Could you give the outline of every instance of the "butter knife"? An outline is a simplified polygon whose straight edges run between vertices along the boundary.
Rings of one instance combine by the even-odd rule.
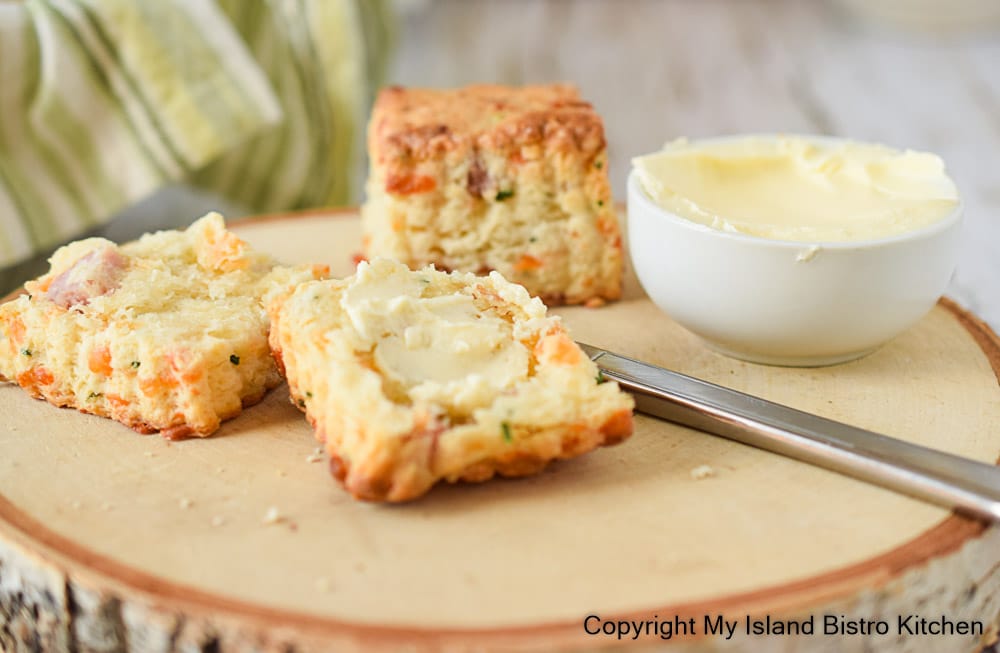
[[[976,461],[903,441],[798,410],[581,343],[581,348],[597,365],[603,375],[634,395],[637,411],[816,465],[981,519],[1000,522],[1000,467]]]

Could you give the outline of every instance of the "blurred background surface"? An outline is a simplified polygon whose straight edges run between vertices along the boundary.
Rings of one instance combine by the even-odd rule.
[[[838,135],[939,153],[962,191],[966,206],[963,258],[949,293],[1000,330],[1000,2],[969,0],[840,0],[412,0],[399,2],[399,30],[387,82],[407,85],[454,86],[476,82],[523,83],[562,80],[576,83],[605,119],[613,189],[622,201],[630,157],[656,149],[669,139],[746,132],[796,132]],[[104,230],[110,239],[125,240],[151,228],[172,227],[215,207],[234,218],[247,212],[204,193],[178,185],[162,191],[125,212]],[[354,181],[355,199],[360,202],[365,163],[359,162]]]

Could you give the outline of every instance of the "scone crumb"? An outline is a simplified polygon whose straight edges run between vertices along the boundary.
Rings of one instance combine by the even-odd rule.
[[[262,521],[263,524],[268,525],[277,524],[286,520],[285,516],[281,514],[277,507],[272,506],[267,511]]]
[[[323,459],[323,448],[316,448],[313,453],[306,457],[306,461],[310,463],[321,462]]]
[[[697,480],[701,480],[712,477],[716,475],[715,469],[708,465],[701,465],[691,470],[690,474],[692,479]]]
[[[192,500],[186,497],[182,497],[179,501],[179,507],[182,509],[189,509],[193,504]]]
[[[151,457],[149,458],[155,457],[156,453],[151,451],[147,451],[142,454],[146,457]]]
[[[601,297],[592,297],[584,302],[584,307],[589,308],[599,308],[603,306],[607,303],[605,299]]]
[[[109,502],[103,502],[100,507],[102,511],[110,511],[115,506]]]
[[[79,500],[75,500],[71,502],[71,507],[76,510],[80,509],[82,505],[80,501]]]
[[[220,527],[226,523],[226,519],[221,516],[217,515],[212,518],[211,523],[211,527]]]
[[[325,577],[318,577],[315,582],[315,586],[317,590],[324,593],[329,592],[332,588],[332,584],[329,578]]]

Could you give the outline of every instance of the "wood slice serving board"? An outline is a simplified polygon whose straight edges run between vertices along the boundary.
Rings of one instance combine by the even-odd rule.
[[[355,502],[331,479],[306,423],[281,386],[209,439],[174,442],[137,434],[111,421],[49,406],[8,385],[0,387],[0,649],[118,651],[334,650],[341,651],[588,650],[626,645],[613,637],[586,633],[584,617],[663,621],[696,619],[695,635],[644,636],[632,644],[681,651],[843,650],[972,651],[990,644],[1000,612],[1000,530],[878,488],[778,456],[643,416],[629,442],[551,467],[539,477],[437,488],[421,500],[396,507]],[[1000,345],[987,327],[946,300],[909,331],[862,361],[821,369],[784,369],[740,362],[714,354],[652,306],[631,277],[623,301],[598,309],[559,309],[577,339],[839,420],[984,461],[1000,456]],[[253,245],[289,262],[328,261],[336,274],[349,274],[359,243],[359,223],[353,213],[313,213],[246,221],[234,228]],[[703,635],[703,617],[723,613],[731,617],[832,615],[890,621],[890,634],[874,640],[860,635],[751,636],[739,628],[732,639]],[[979,621],[986,631],[980,636],[911,635],[897,632],[897,614]],[[716,475],[696,480],[691,470],[709,464]]]

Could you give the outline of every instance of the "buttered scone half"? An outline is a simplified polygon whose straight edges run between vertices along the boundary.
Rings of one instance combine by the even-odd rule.
[[[16,382],[30,394],[51,403],[114,419],[142,433],[159,432],[168,437],[206,436],[282,381],[267,344],[269,321],[263,302],[294,284],[324,276],[323,266],[282,267],[268,256],[256,252],[225,227],[222,217],[211,213],[183,231],[162,231],[121,246],[104,239],[92,238],[72,243],[54,252],[49,273],[25,284],[26,293],[0,306],[0,379]]]
[[[332,473],[355,498],[377,501],[406,501],[426,493],[437,481],[483,481],[495,475],[518,476],[539,472],[550,460],[574,457],[600,446],[620,442],[631,434],[633,400],[612,382],[604,382],[595,365],[568,336],[558,317],[549,317],[541,301],[495,272],[484,278],[470,273],[445,273],[429,267],[415,272],[398,262],[382,259],[359,265],[355,274],[345,279],[305,283],[270,305],[272,351],[286,373],[293,401],[303,410],[329,454]]]
[[[598,113],[567,84],[522,86],[477,85],[456,89],[387,88],[379,94],[368,127],[369,172],[366,203],[362,208],[363,244],[366,256],[397,259],[416,269],[432,263],[439,269],[480,273],[495,270],[550,304],[597,304],[620,297],[623,265],[621,238],[609,183],[604,126]]]

